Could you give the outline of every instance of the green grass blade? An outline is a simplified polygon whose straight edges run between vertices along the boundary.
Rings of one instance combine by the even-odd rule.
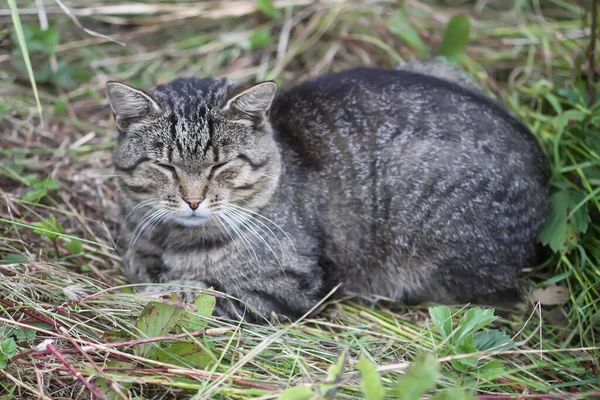
[[[34,96],[39,115],[43,126],[43,119],[42,108],[33,71],[25,37],[23,31],[23,29],[15,0],[8,0],[8,3],[11,9],[11,15],[15,30],[21,50],[22,56],[24,60]]]

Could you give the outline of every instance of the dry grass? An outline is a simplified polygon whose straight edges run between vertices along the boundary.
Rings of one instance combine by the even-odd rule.
[[[179,76],[227,76],[241,81],[274,79],[285,85],[329,71],[360,65],[392,66],[420,55],[418,50],[389,30],[389,19],[402,5],[390,0],[275,1],[276,17],[267,15],[252,1],[166,1],[131,5],[109,0],[92,4],[87,2],[18,2],[22,25],[55,28],[61,37],[52,51],[36,50],[32,42],[50,40],[47,34],[29,40],[33,69],[41,70],[47,63],[47,76],[38,73],[37,82],[43,114],[41,121],[16,42],[7,34],[0,47],[0,342],[13,336],[18,348],[4,369],[0,363],[0,399],[98,399],[108,392],[112,398],[276,398],[285,387],[308,383],[317,386],[326,381],[327,371],[345,348],[350,349],[345,373],[337,386],[336,398],[360,398],[361,394],[355,362],[364,353],[377,365],[386,387],[393,387],[419,351],[437,353],[443,368],[438,388],[463,387],[485,399],[522,395],[542,398],[541,392],[564,398],[600,392],[598,335],[600,331],[598,287],[600,283],[600,140],[594,126],[572,114],[563,117],[572,122],[562,131],[557,121],[572,109],[600,121],[599,104],[592,99],[583,103],[569,95],[580,82],[595,80],[592,70],[600,65],[598,54],[585,58],[591,35],[589,11],[565,0],[517,1],[507,9],[504,1],[453,2],[443,7],[440,2],[408,0],[403,2],[413,26],[427,48],[437,49],[450,16],[464,12],[472,16],[472,36],[461,66],[490,91],[505,101],[537,134],[553,164],[556,190],[581,190],[588,200],[583,205],[591,219],[587,231],[577,237],[572,250],[549,254],[546,265],[528,270],[522,282],[529,290],[558,283],[568,295],[560,305],[535,304],[529,299],[495,325],[515,339],[519,346],[503,352],[482,352],[469,355],[480,361],[496,359],[505,365],[500,376],[486,377],[474,370],[460,373],[451,362],[462,355],[445,354],[438,333],[429,329],[427,308],[367,309],[349,301],[332,304],[317,318],[273,326],[255,326],[205,317],[198,331],[186,329],[185,316],[174,329],[149,340],[162,356],[138,355],[146,333],[139,330],[138,316],[150,300],[134,294],[123,279],[113,240],[118,231],[110,150],[116,138],[102,89],[107,79],[119,80],[147,88]],[[0,8],[0,40],[12,28],[10,8]],[[192,357],[176,357],[175,343],[187,343]],[[54,216],[57,224],[36,225]],[[585,84],[578,93],[593,93]],[[35,347],[50,338],[51,346]],[[457,306],[456,319],[465,313]]]

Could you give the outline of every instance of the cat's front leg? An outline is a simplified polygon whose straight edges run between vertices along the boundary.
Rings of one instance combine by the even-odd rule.
[[[270,304],[264,295],[261,297],[244,295],[235,297],[223,292],[223,295],[216,296],[216,303],[212,314],[217,317],[225,317],[236,320],[243,319],[249,321],[258,321],[260,316],[254,312],[257,311],[265,317],[269,317],[270,312],[282,309],[274,304]],[[153,285],[143,286],[138,289],[140,293],[149,295],[155,297],[175,295],[179,296],[181,300],[187,303],[193,303],[198,295],[210,287],[214,289],[213,285],[209,285],[201,281],[179,279],[170,281],[157,285]]]
[[[323,294],[323,282],[319,273],[312,272],[298,273],[287,271],[287,275],[279,275],[277,279],[273,279],[270,275],[248,279],[235,285],[230,284],[226,290],[228,295],[217,299],[215,310],[215,315],[222,315],[237,320],[242,319],[253,322],[263,322],[267,320],[272,320],[274,316],[281,320],[296,320],[317,305]]]
[[[273,318],[273,314],[291,320],[300,317],[318,303],[321,290],[321,284],[320,280],[314,280],[308,284],[288,279],[285,285],[264,285],[260,287],[246,286],[229,286],[222,296],[216,296],[216,302],[213,315],[218,317],[222,316],[235,320],[243,319],[247,321],[258,322]],[[169,281],[159,285],[144,286],[141,291],[152,296],[158,296],[175,294],[181,297],[184,302],[193,303],[197,295],[210,288],[222,290],[220,286],[200,281],[178,279]]]
[[[165,268],[164,264],[161,258],[161,254],[155,250],[157,249],[150,245],[140,244],[125,251],[123,257],[123,265],[124,273],[129,283],[154,283],[158,282],[160,276],[163,272]]]

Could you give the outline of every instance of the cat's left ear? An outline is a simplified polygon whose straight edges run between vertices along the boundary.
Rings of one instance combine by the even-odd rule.
[[[115,117],[118,127],[122,129],[126,128],[130,123],[151,115],[159,115],[162,111],[160,105],[148,94],[140,90],[119,82],[109,81],[106,85],[106,94],[111,108]]]
[[[232,110],[240,113],[244,116],[250,119],[260,118],[264,118],[269,110],[277,90],[277,85],[271,81],[266,81],[250,87],[235,95],[230,99],[227,102],[223,109],[226,110]]]

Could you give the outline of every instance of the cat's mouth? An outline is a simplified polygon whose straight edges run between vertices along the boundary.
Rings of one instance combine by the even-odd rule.
[[[205,223],[209,220],[209,217],[203,215],[194,214],[187,216],[183,217],[179,216],[175,218],[176,222],[182,225],[189,226],[196,226],[201,225]]]

